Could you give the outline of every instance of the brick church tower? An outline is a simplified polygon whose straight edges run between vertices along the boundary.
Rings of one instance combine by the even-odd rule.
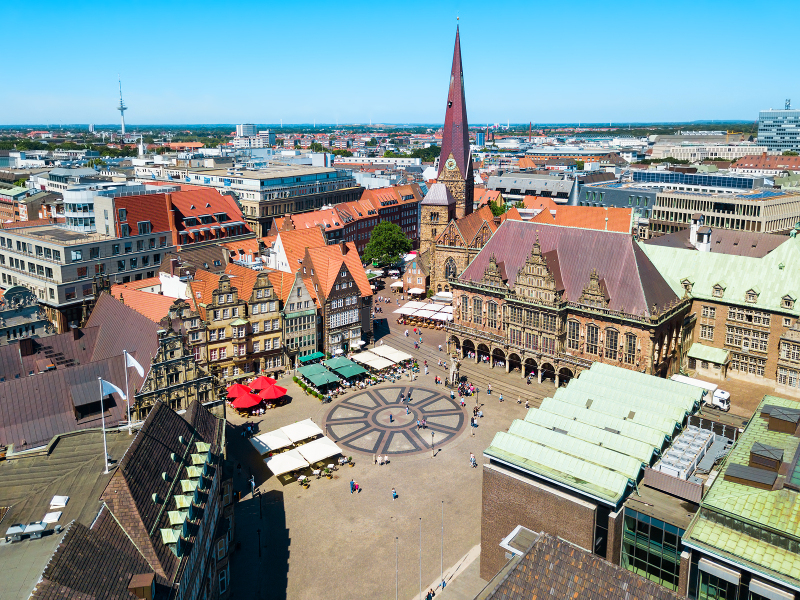
[[[443,132],[441,153],[439,159],[437,182],[445,184],[456,201],[456,218],[461,218],[471,213],[473,209],[474,179],[472,160],[470,148],[466,105],[463,78],[459,30],[457,26],[455,43]]]

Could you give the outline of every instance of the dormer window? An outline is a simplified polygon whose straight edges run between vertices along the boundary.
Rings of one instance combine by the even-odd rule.
[[[758,292],[755,290],[751,289],[746,292],[745,300],[749,303],[756,303],[758,299]]]
[[[725,288],[721,285],[720,284],[716,284],[713,288],[713,289],[712,293],[714,297],[718,297],[719,298],[723,297]]]
[[[782,298],[781,307],[789,309],[793,309],[794,305],[795,299],[788,295],[787,295]]]
[[[681,284],[687,294],[692,292],[693,284],[693,282],[688,279],[682,279]]]

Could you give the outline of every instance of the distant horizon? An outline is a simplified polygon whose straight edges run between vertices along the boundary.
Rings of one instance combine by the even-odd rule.
[[[695,125],[757,123],[752,119],[698,119],[687,121],[593,122],[570,122],[532,123],[533,128],[566,127],[609,127],[614,128]],[[383,127],[421,127],[440,128],[444,123],[424,122],[384,122],[371,124],[358,122],[320,123],[260,123],[244,122],[252,125],[269,129],[308,127],[313,128],[333,128],[358,127],[379,129]],[[84,123],[38,123],[0,124],[0,129],[46,128],[51,129],[87,128],[92,124],[95,128],[110,129],[120,129],[120,123]],[[126,122],[126,130],[136,128],[181,127],[228,128],[235,130],[236,126],[245,123],[147,123],[139,124]],[[502,127],[529,127],[529,122],[504,123],[470,123],[470,129],[498,125]]]

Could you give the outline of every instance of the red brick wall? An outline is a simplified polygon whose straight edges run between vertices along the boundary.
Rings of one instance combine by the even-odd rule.
[[[542,483],[526,480],[500,467],[485,465],[483,469],[480,576],[486,581],[494,577],[507,561],[504,549],[498,545],[518,524],[537,532],[542,531],[574,543],[589,550],[593,547],[595,510],[588,502],[559,493]]]

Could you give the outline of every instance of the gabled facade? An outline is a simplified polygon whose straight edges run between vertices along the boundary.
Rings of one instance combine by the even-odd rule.
[[[295,366],[298,358],[317,352],[320,339],[318,326],[322,319],[318,317],[317,303],[309,290],[309,285],[313,285],[310,279],[305,281],[299,271],[293,275],[283,274],[291,281],[286,297],[282,297],[283,305],[282,316],[284,341],[284,354],[287,367]]]
[[[461,356],[504,363],[507,371],[519,370],[522,376],[534,375],[553,379],[557,385],[570,379],[595,362],[603,362],[646,373],[667,376],[678,370],[683,319],[689,308],[689,300],[678,298],[629,235],[600,231],[591,231],[506,220],[459,278],[449,280],[454,297],[454,320],[448,327],[448,348]]]

